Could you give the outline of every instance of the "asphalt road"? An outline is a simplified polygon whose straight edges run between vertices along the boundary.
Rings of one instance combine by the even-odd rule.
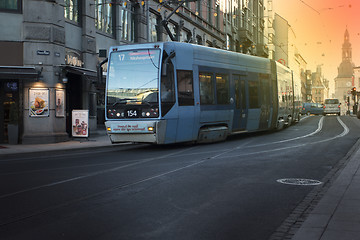
[[[337,163],[345,156],[358,139],[359,133],[359,119],[347,116],[312,116],[303,118],[298,124],[277,132],[249,134],[232,136],[225,142],[195,145],[186,144],[162,146],[135,144],[95,150],[42,153],[8,159],[0,161],[0,239],[173,239],[247,239],[268,239],[313,188],[313,185],[305,186],[282,184],[276,180],[291,178],[311,179],[321,181],[331,169],[338,167]]]

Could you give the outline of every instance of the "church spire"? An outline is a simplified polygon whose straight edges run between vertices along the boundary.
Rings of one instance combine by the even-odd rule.
[[[352,49],[350,41],[349,32],[347,28],[347,26],[344,35],[344,41],[342,47],[342,61],[339,67],[338,68],[338,77],[352,77],[353,75],[353,69],[354,65],[352,62]]]
[[[349,35],[348,29],[346,27],[346,30],[344,34],[344,42],[342,48],[342,60],[343,62],[346,61],[352,62],[352,50]]]

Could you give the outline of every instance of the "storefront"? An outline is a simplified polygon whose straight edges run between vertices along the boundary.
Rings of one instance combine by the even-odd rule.
[[[90,131],[97,128],[97,120],[96,103],[97,105],[95,84],[97,80],[97,75],[96,71],[84,68],[72,66],[62,66],[62,71],[66,87],[65,92],[66,92],[65,101],[66,127],[66,131],[71,137],[72,127],[71,129],[72,117],[72,110],[89,110],[89,125]]]
[[[20,110],[23,109],[23,86],[25,81],[37,81],[39,76],[38,72],[34,67],[6,66],[0,66],[0,129],[3,129],[0,132],[0,143],[9,143],[14,144],[21,143],[21,138],[23,131],[23,111]]]

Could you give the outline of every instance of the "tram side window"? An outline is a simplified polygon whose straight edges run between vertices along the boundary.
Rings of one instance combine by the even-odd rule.
[[[175,87],[174,76],[175,78],[174,71],[174,67],[171,61],[169,61],[168,66],[166,70],[166,75],[161,76],[161,84],[160,88],[161,92],[160,91],[161,99],[161,112],[162,116],[166,116],[165,115],[172,107],[175,103]]]
[[[249,108],[258,108],[260,107],[259,100],[259,82],[257,81],[249,81]]]
[[[228,76],[226,75],[217,74],[216,77],[216,87],[217,103],[220,104],[229,104],[230,93],[229,92],[229,85]]]
[[[245,109],[246,107],[246,96],[245,81],[240,79],[242,78],[238,75],[233,75],[233,77],[235,84],[235,96],[236,108],[240,108]]]
[[[179,70],[177,72],[178,96],[179,107],[180,106],[189,106],[194,105],[194,101],[193,84],[193,71]]]
[[[161,102],[164,103],[174,103],[175,101],[174,81],[174,73],[173,66],[171,63],[168,68],[168,73],[166,76],[162,76],[161,81]]]
[[[200,89],[200,100],[201,104],[215,104],[214,89],[213,78],[213,74],[209,73],[199,73]]]

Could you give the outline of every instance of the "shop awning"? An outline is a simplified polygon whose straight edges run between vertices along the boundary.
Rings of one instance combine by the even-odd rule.
[[[67,66],[62,65],[61,67],[67,72],[80,75],[85,77],[90,80],[94,82],[97,81],[97,72],[94,70],[83,68],[72,66]]]
[[[11,66],[0,66],[0,79],[34,79],[38,78],[39,74],[35,67],[12,66]]]

